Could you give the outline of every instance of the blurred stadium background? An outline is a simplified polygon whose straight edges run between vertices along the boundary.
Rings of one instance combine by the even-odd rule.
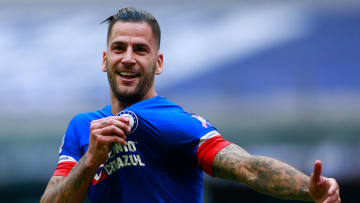
[[[240,145],[252,153],[270,156],[291,164],[308,174],[311,173],[314,160],[319,159],[323,161],[323,175],[336,177],[341,186],[343,202],[359,202],[360,174],[360,2],[355,0],[249,1],[228,0],[222,1],[191,0],[179,1],[156,0],[152,1],[81,1],[1,0],[0,5],[0,163],[0,202],[38,202],[48,180],[56,167],[58,148],[67,125],[76,113],[92,111],[109,103],[107,77],[100,69],[102,52],[105,48],[106,26],[99,23],[122,7],[132,6],[148,10],[156,16],[162,28],[162,51],[165,57],[165,71],[157,80],[157,87],[160,94],[173,100],[189,111],[200,115],[211,121],[227,139]],[[255,193],[243,185],[211,178],[205,176],[205,202],[287,202]]]

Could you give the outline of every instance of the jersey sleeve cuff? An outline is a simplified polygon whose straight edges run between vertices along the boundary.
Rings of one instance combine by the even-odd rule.
[[[199,165],[202,169],[204,171],[211,176],[214,177],[212,170],[212,164],[215,157],[218,152],[231,143],[224,139],[219,135],[217,135],[212,137],[204,142],[198,147],[197,152],[198,163]]]
[[[78,162],[70,161],[61,161],[63,162],[59,162],[55,171],[53,174],[53,176],[65,176],[65,177],[69,174],[72,169],[76,164]]]

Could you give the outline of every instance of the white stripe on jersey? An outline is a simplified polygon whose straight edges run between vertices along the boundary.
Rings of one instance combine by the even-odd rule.
[[[73,157],[65,155],[61,155],[59,158],[58,164],[59,163],[68,161],[73,162],[77,162]]]
[[[206,134],[200,138],[200,141],[198,146],[199,146],[205,142],[207,140],[217,135],[219,135],[221,134],[217,131],[212,131]]]

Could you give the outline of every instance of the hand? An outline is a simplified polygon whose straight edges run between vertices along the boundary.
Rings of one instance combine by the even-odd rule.
[[[107,159],[113,143],[117,142],[123,145],[127,145],[126,138],[126,133],[130,132],[129,121],[129,117],[117,116],[112,116],[92,121],[90,125],[90,132],[89,145],[88,150],[86,154],[87,158],[86,166],[98,167],[106,161]]]
[[[341,203],[341,200],[339,192],[339,186],[335,179],[331,178],[328,178],[321,176],[322,170],[322,165],[321,161],[317,160],[314,164],[314,168],[313,173],[311,176],[309,189],[310,193],[311,196],[316,203]]]

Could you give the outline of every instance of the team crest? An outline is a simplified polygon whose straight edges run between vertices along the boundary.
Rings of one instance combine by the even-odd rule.
[[[133,133],[136,129],[138,125],[138,119],[135,113],[131,111],[127,110],[125,110],[120,112],[116,115],[119,116],[124,116],[129,118],[130,119],[129,121],[129,125],[131,129],[131,131],[127,134],[129,134]]]

